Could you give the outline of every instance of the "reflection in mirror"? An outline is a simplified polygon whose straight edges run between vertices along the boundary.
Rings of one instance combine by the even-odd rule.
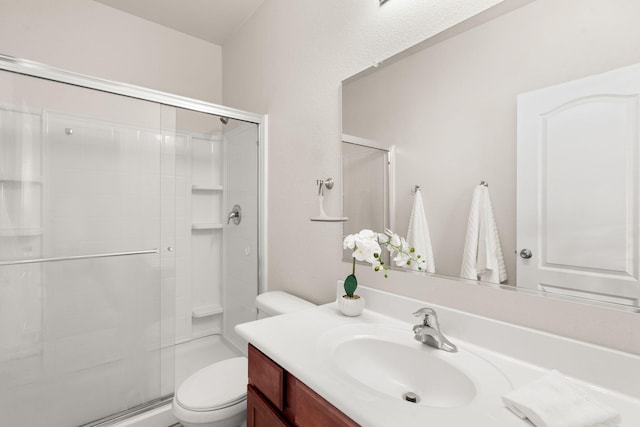
[[[626,306],[637,306],[640,293],[638,283],[638,190],[637,180],[638,120],[637,99],[627,102],[619,97],[637,95],[617,86],[593,87],[590,95],[615,97],[614,102],[594,104],[576,123],[593,123],[593,117],[611,120],[590,131],[594,145],[587,151],[578,139],[583,135],[572,128],[560,129],[553,137],[566,143],[553,145],[563,163],[539,164],[533,183],[537,183],[531,196],[521,193],[522,167],[515,162],[518,156],[531,166],[549,150],[523,152],[519,122],[532,121],[539,127],[548,114],[564,102],[573,102],[579,95],[537,110],[524,108],[521,100],[562,84],[579,86],[584,79],[640,62],[640,2],[617,0],[537,0],[533,2],[505,2],[472,19],[343,82],[343,132],[395,146],[395,194],[392,199],[395,232],[403,234],[407,231],[414,185],[421,186],[438,274],[459,277],[473,191],[480,181],[487,181],[507,273],[509,289],[522,287]],[[540,233],[523,229],[527,211],[543,226]],[[532,265],[546,273],[526,279],[520,273]],[[526,208],[519,202],[530,196],[543,204]],[[534,233],[533,241],[524,241],[520,236]],[[614,285],[603,285],[611,276],[618,279]],[[518,255],[527,248],[533,254],[528,258]],[[499,11],[510,4],[510,11]],[[599,197],[590,200],[580,195]],[[354,220],[349,226],[359,229]]]
[[[386,147],[374,141],[343,134],[342,152],[343,174],[343,205],[344,215],[350,219],[343,224],[343,235],[358,233],[361,229],[369,229],[380,232],[392,226],[389,214],[390,186],[390,170],[392,163],[392,148]],[[345,250],[342,259],[351,263],[352,259],[351,251]]]
[[[518,285],[624,304],[637,305],[640,289],[637,273],[638,257],[638,233],[636,224],[638,216],[638,101],[640,97],[640,65],[635,65],[520,95],[518,102],[518,180],[517,239],[523,260],[518,264]]]

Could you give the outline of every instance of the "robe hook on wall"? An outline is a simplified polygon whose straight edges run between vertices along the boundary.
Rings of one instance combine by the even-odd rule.
[[[480,181],[480,185],[487,187],[488,187],[488,183],[485,181]]]
[[[324,191],[325,186],[327,190],[331,190],[333,188],[334,184],[334,180],[332,178],[328,178],[325,180],[316,180],[316,185],[318,185],[318,196],[322,196],[324,192]]]
[[[413,194],[417,193],[418,190],[420,190],[420,186],[419,185],[415,185],[413,189],[411,191],[412,195]]]

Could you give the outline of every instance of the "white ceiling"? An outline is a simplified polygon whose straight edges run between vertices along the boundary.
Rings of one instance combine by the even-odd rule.
[[[256,10],[265,0],[94,0],[100,3],[139,17],[221,46]]]

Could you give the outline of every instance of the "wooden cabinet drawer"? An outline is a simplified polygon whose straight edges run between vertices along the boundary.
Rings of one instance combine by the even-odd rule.
[[[261,352],[251,345],[249,345],[248,352],[249,365],[248,366],[248,382],[260,391],[265,398],[280,411],[284,411],[284,370],[277,364]]]
[[[247,391],[247,427],[288,427],[290,426],[276,411],[270,404],[263,399],[261,394],[254,387],[250,385]]]

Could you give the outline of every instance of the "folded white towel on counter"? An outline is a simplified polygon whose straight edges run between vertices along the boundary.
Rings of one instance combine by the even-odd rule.
[[[587,391],[556,371],[551,371],[536,381],[506,393],[502,398],[508,409],[521,418],[527,418],[537,427],[614,427],[619,425],[621,421],[620,414],[613,409],[590,396]]]
[[[421,255],[421,259],[426,262],[421,263],[422,270],[431,273],[435,273],[435,266],[434,257],[429,229],[420,188],[416,189],[413,206],[411,212],[407,236],[407,240],[411,246],[415,249],[415,253]],[[418,271],[418,265],[413,263],[407,267]]]
[[[498,284],[507,281],[507,272],[497,226],[488,189],[485,185],[477,185],[474,190],[471,203],[467,227],[460,277],[473,280],[480,280]]]

